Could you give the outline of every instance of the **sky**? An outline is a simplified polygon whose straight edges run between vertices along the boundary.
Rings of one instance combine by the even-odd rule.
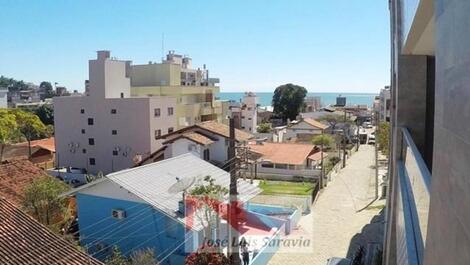
[[[0,75],[36,83],[44,80],[66,86],[70,90],[84,91],[84,80],[88,78],[88,60],[95,58],[97,50],[111,50],[112,56],[138,64],[162,60],[162,35],[164,35],[164,51],[172,50],[191,57],[195,67],[205,64],[209,68],[211,76],[220,78],[221,92],[255,91],[268,93],[284,83],[292,83],[303,86],[310,92],[337,92],[376,93],[389,82],[390,57],[388,1],[384,0],[169,0],[162,1],[130,0],[55,0],[0,0]]]

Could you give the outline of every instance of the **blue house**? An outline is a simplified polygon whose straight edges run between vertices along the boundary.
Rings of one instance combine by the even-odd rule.
[[[185,255],[196,250],[206,239],[206,231],[196,219],[189,227],[183,202],[183,192],[172,193],[168,190],[179,180],[186,179],[193,179],[194,185],[203,184],[204,176],[211,176],[216,183],[229,189],[230,177],[227,172],[191,154],[187,153],[176,157],[150,164],[113,173],[86,185],[80,187],[66,194],[70,196],[75,196],[77,203],[78,220],[81,246],[85,248],[88,253],[101,260],[105,260],[112,252],[113,247],[117,246],[123,255],[129,255],[134,251],[149,248],[153,250],[158,261],[162,264],[184,264]],[[277,237],[286,230],[286,221],[262,214],[262,207],[250,207],[261,211],[257,213],[247,208],[248,221],[243,224],[245,233],[250,231],[250,224],[256,224],[257,232],[262,226],[269,232],[262,236]],[[238,201],[247,202],[261,192],[259,188],[246,181],[238,179]],[[272,254],[263,256],[261,249],[256,251],[259,260],[268,260]],[[228,230],[228,223],[222,217],[218,226]],[[266,264],[263,262],[255,264]]]

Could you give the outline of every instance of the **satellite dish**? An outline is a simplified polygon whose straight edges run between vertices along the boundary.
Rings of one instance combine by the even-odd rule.
[[[188,177],[186,178],[180,179],[176,178],[177,180],[177,182],[171,186],[170,187],[168,190],[169,193],[176,193],[183,192],[185,191],[195,183],[195,178],[193,177]]]

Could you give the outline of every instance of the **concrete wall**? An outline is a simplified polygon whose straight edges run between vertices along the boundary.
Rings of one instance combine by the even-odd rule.
[[[450,264],[470,264],[470,254],[468,250],[470,246],[470,169],[469,165],[470,157],[470,126],[468,122],[470,118],[469,104],[470,94],[470,43],[469,29],[470,25],[470,1],[454,1],[435,0],[436,35],[436,65],[435,118],[434,151],[431,191],[431,203],[425,254],[425,265]]]
[[[8,90],[0,90],[0,108],[7,108],[8,106],[7,98]]]

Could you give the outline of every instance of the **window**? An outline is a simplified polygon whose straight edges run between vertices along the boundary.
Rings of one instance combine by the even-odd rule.
[[[155,108],[154,111],[154,116],[156,117],[160,117],[160,108]]]
[[[82,153],[85,154],[86,154],[87,150],[86,149],[82,149]]]
[[[250,111],[253,109],[250,107],[248,107],[247,110]]]
[[[94,119],[92,118],[88,118],[88,125],[93,125],[94,123]]]
[[[171,127],[169,128],[168,129],[168,133],[171,133],[175,130],[173,129],[175,128]]]
[[[95,162],[95,158],[89,158],[89,164],[91,165],[95,165],[96,161]]]
[[[112,130],[112,135],[117,135],[117,130]]]
[[[169,107],[168,110],[168,116],[172,116],[173,114],[173,107]]]
[[[117,112],[117,110],[115,109],[111,109],[111,114],[116,114]]]
[[[209,161],[210,159],[210,153],[209,149],[205,149],[203,152],[203,158],[205,161]]]
[[[252,120],[252,118],[248,118],[248,120]]]
[[[88,139],[89,145],[94,145],[95,144],[94,139],[95,138],[90,138]]]
[[[124,93],[120,93],[120,97],[123,98],[124,98]]]
[[[81,129],[81,133],[84,134],[85,134],[86,130],[85,132],[85,129]]]
[[[80,111],[81,114],[84,114],[85,112],[84,108],[83,110],[82,108]]]
[[[113,150],[112,152],[113,156],[117,156],[118,155],[118,151],[117,150]]]
[[[161,136],[161,130],[159,129],[157,130],[155,130],[155,139],[156,139]]]

